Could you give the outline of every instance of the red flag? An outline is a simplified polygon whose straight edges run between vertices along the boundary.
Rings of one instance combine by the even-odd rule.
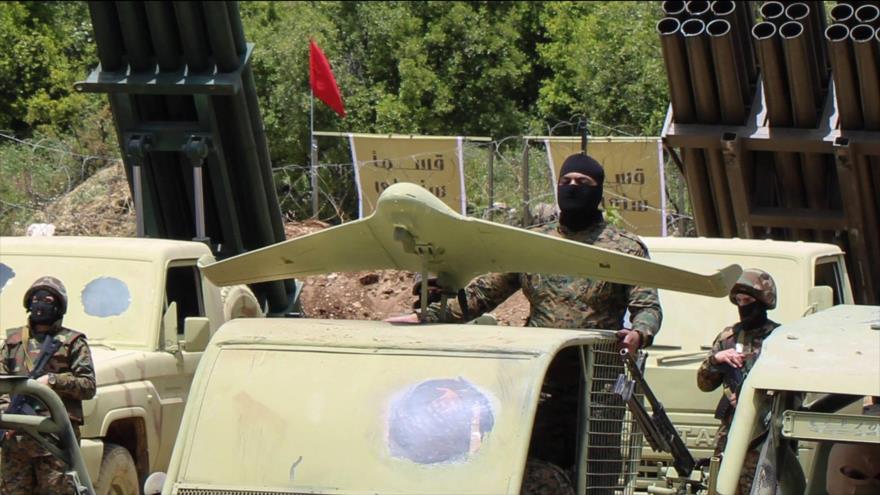
[[[324,54],[312,38],[310,41],[310,82],[311,88],[315,96],[329,106],[338,114],[343,117],[346,115],[339,89],[332,71],[329,62]]]

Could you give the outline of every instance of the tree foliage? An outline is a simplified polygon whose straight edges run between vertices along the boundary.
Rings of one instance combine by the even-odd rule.
[[[343,121],[319,101],[315,103],[315,129],[331,131],[489,136],[498,138],[546,132],[558,123],[580,116],[590,119],[592,135],[627,133],[657,135],[666,109],[666,81],[654,26],[659,14],[657,2],[461,2],[413,1],[359,2],[315,1],[307,2],[240,2],[246,37],[257,47],[251,60],[274,165],[309,164],[309,124],[308,39],[313,37],[329,57],[349,114]],[[71,89],[74,82],[85,78],[97,62],[88,12],[84,2],[7,2],[0,6],[0,40],[6,49],[0,53],[0,129],[12,130],[18,137],[51,136],[83,154],[119,154],[104,97],[78,94]],[[277,175],[278,187],[299,198],[296,208],[305,208],[309,179],[301,172]],[[344,140],[321,139],[321,162],[344,163],[351,160]],[[513,161],[518,160],[521,144],[499,150]],[[323,170],[325,182],[342,188],[342,178]],[[18,156],[0,152],[0,157]]]
[[[39,128],[49,132],[68,133],[74,132],[86,113],[101,107],[100,99],[76,93],[71,86],[73,82],[84,77],[86,69],[94,63],[95,51],[88,14],[84,2],[5,2],[0,9],[0,44],[5,47],[0,53],[0,128],[18,133],[28,133]]]

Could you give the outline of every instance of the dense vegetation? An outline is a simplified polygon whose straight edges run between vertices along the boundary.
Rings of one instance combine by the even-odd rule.
[[[658,135],[666,107],[666,85],[656,33],[658,2],[420,2],[241,2],[241,11],[247,37],[256,44],[253,65],[273,161],[279,168],[276,179],[287,209],[300,218],[307,214],[308,183],[303,168],[308,162],[309,97],[308,74],[308,39],[313,36],[331,60],[349,115],[342,121],[329,108],[316,104],[316,130],[491,136],[497,139],[533,134],[577,134],[576,122],[588,118],[592,135],[627,134]],[[0,233],[8,233],[27,220],[28,213],[74,186],[119,153],[105,97],[75,94],[71,83],[84,78],[97,62],[87,9],[83,2],[7,2],[0,5],[0,40],[5,48],[0,54],[0,132],[7,137],[0,138]],[[322,164],[348,162],[347,146],[338,139],[321,140]],[[515,164],[522,152],[520,139],[502,140],[497,162]],[[325,183],[344,183],[330,179],[344,167],[327,167]]]

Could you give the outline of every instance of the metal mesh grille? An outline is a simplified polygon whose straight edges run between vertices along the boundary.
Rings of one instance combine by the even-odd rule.
[[[616,380],[621,373],[629,374],[623,365],[616,343],[593,346],[592,351],[593,360],[590,395],[588,403],[590,408],[587,430],[587,457],[586,494],[634,494],[636,476],[638,472],[641,456],[642,434],[623,400],[613,393]]]
[[[182,488],[174,492],[178,495],[307,495],[307,494],[300,492],[261,491],[243,490],[228,490],[206,489]]]

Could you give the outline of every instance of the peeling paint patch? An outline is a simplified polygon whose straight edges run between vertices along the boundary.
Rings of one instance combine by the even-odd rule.
[[[9,266],[4,263],[0,263],[0,293],[9,281],[15,277],[15,271]]]
[[[391,456],[409,460],[419,464],[466,462],[470,456],[478,452],[494,426],[495,416],[489,398],[465,379],[460,377],[428,380],[417,384],[392,401],[387,422],[387,441]]]
[[[85,311],[89,316],[106,317],[119,315],[125,312],[131,305],[131,294],[126,283],[116,277],[99,277],[88,283],[82,291],[81,300]]]

